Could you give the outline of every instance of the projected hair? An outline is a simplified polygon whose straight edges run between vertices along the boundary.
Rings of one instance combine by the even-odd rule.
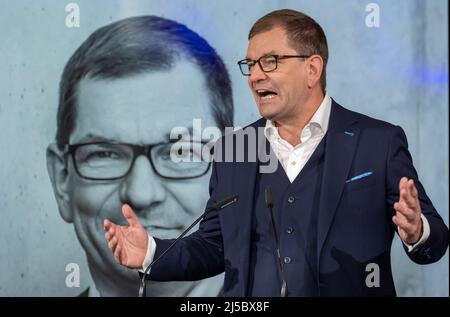
[[[171,20],[155,16],[139,16],[124,19],[100,28],[93,33],[75,52],[66,64],[60,81],[56,141],[61,150],[69,141],[69,137],[75,126],[77,113],[77,91],[79,83],[83,78],[102,79],[117,79],[152,71],[165,70],[169,71],[180,59],[184,58],[197,65],[204,75],[210,99],[212,114],[218,127],[222,130],[233,125],[233,106],[231,82],[226,68],[221,58],[211,46],[204,39],[184,25]]]

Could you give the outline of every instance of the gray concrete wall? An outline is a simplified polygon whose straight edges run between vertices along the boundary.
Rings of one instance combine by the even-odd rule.
[[[170,18],[185,24],[207,39],[223,58],[232,78],[236,113],[236,125],[244,125],[258,118],[257,110],[244,78],[240,74],[236,61],[245,57],[248,31],[254,21],[269,11],[280,8],[293,8],[309,14],[321,24],[327,34],[330,51],[328,70],[328,92],[336,101],[353,110],[402,126],[407,134],[410,148],[419,176],[435,206],[448,224],[448,32],[447,0],[423,0],[374,1],[380,8],[380,26],[371,28],[366,25],[366,6],[371,1],[343,0],[298,1],[242,0],[213,1],[205,0],[165,1],[161,0],[103,1],[77,0],[81,15],[80,28],[66,28],[65,23],[65,5],[71,1],[42,0],[30,1],[11,1],[1,0],[0,20],[0,210],[2,217],[0,229],[0,296],[74,296],[91,282],[84,255],[71,225],[65,223],[59,215],[45,166],[45,148],[54,139],[59,77],[68,58],[87,36],[100,26],[133,15],[153,14]],[[419,266],[408,260],[396,236],[393,248],[393,267],[397,291],[400,296],[448,296],[448,252],[440,262],[429,266]],[[70,262],[79,263],[81,271],[81,289],[67,288],[64,282],[66,277],[65,266]]]

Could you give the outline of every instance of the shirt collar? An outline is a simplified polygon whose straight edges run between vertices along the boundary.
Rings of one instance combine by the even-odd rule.
[[[311,119],[307,124],[305,128],[309,126],[314,125],[318,127],[324,135],[327,132],[328,128],[332,102],[331,97],[326,93],[325,96],[318,108]],[[268,140],[272,140],[279,137],[278,129],[271,120],[266,120],[266,124],[264,130],[265,135]]]

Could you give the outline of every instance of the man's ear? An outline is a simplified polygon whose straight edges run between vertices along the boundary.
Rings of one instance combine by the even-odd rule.
[[[69,223],[73,222],[73,218],[70,206],[70,200],[68,190],[69,178],[65,160],[64,155],[55,143],[48,145],[46,153],[47,168],[61,217],[67,222]]]
[[[323,71],[323,67],[324,65],[322,57],[319,55],[312,55],[310,59],[308,70],[308,87],[311,88],[318,84],[320,85],[320,79]]]

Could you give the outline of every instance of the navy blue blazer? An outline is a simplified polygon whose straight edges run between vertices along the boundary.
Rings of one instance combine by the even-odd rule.
[[[448,245],[448,229],[432,204],[419,180],[410,155],[405,134],[401,128],[346,109],[333,101],[326,141],[323,177],[318,214],[317,257],[317,282],[320,296],[396,296],[391,270],[390,254],[392,241],[396,228],[391,219],[394,214],[393,204],[399,199],[399,180],[404,176],[413,179],[418,190],[422,212],[429,222],[431,233],[427,241],[417,249],[407,255],[417,264],[425,264],[437,261],[443,256]],[[219,212],[209,213],[196,232],[184,238],[151,269],[150,279],[158,281],[183,280],[197,280],[216,275],[225,271],[224,296],[248,296],[251,226],[255,184],[259,163],[246,161],[238,163],[214,162],[210,183],[210,197],[207,206],[232,194],[239,194],[239,201]],[[374,270],[370,263],[374,263],[379,267],[380,287],[367,287],[366,280]],[[172,240],[155,239],[157,245],[155,258],[165,250]],[[262,118],[249,126],[255,128],[264,127],[266,120]],[[269,269],[276,273],[277,268]]]

